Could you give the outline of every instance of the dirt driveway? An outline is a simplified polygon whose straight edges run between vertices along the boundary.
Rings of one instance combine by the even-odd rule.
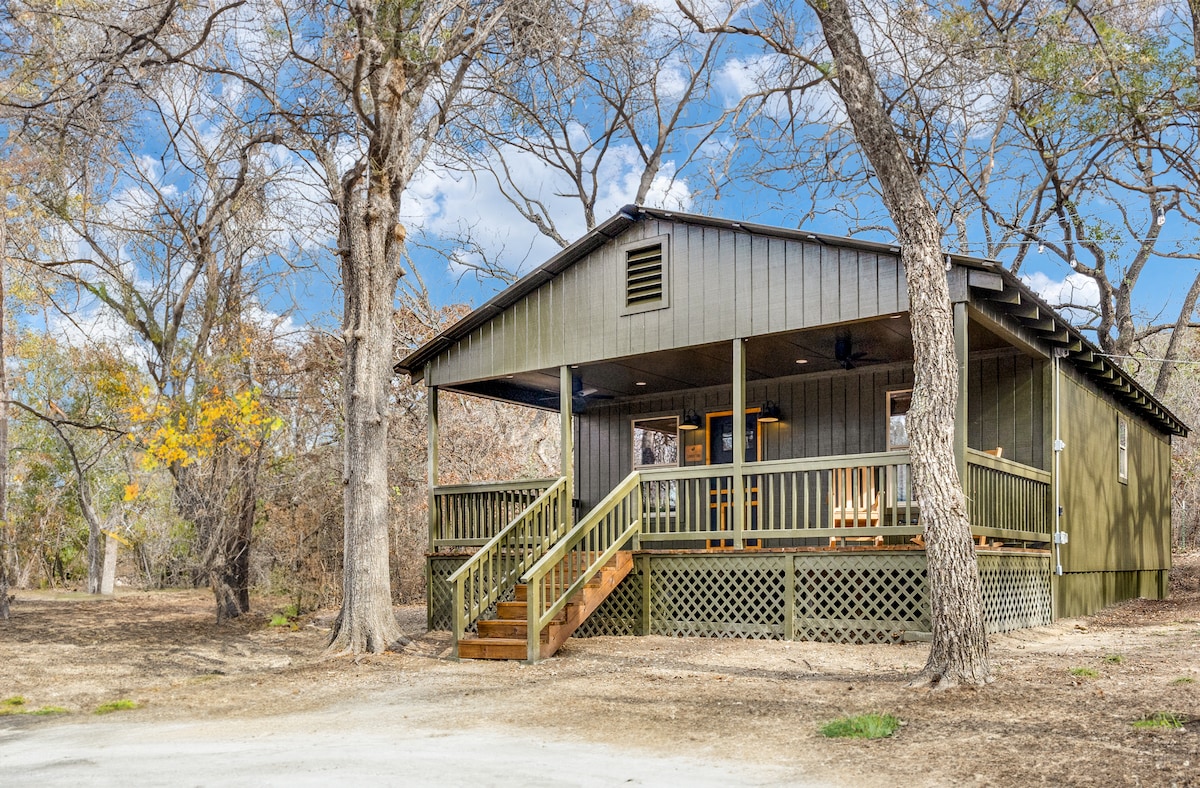
[[[450,662],[446,633],[424,633],[421,608],[396,608],[414,643],[403,653],[360,658],[320,658],[330,611],[300,620],[298,628],[268,627],[262,614],[228,627],[213,624],[210,597],[199,592],[123,593],[104,601],[63,594],[19,593],[12,622],[0,623],[0,700],[24,697],[10,712],[61,706],[66,714],[0,716],[0,785],[135,784],[321,784],[359,778],[404,785],[835,785],[854,786],[993,785],[1200,786],[1200,555],[1180,558],[1170,601],[1134,601],[1091,617],[991,638],[997,681],[986,689],[930,693],[907,688],[907,678],[924,663],[927,645],[863,646],[649,637],[572,640],[557,657],[534,666],[497,662]],[[843,715],[870,711],[893,713],[905,722],[896,737],[872,742],[824,739],[818,724]],[[1181,728],[1139,729],[1132,723],[1156,712],[1174,713],[1188,722]],[[97,705],[132,700],[138,708],[95,716]]]

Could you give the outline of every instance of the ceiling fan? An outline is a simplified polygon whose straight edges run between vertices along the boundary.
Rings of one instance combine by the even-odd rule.
[[[594,401],[614,399],[612,395],[598,393],[598,389],[594,387],[585,387],[581,378],[577,376],[572,376],[572,409],[578,412],[584,411],[590,402]],[[559,394],[555,392],[548,392],[539,398],[539,402],[547,404],[559,402]]]
[[[854,351],[852,336],[848,333],[836,337],[834,341],[833,354],[834,360],[845,370],[854,370],[860,361],[875,361],[867,357],[871,354],[865,351]]]

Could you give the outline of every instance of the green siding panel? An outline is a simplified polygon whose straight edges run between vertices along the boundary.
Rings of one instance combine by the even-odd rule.
[[[1167,597],[1168,569],[1135,571],[1067,573],[1057,579],[1055,593],[1056,617],[1064,618],[1088,615],[1109,606],[1125,600],[1139,598],[1162,599]]]
[[[1066,572],[1130,571],[1167,569],[1170,565],[1170,444],[1139,419],[1117,408],[1092,385],[1064,367],[1061,386],[1062,437],[1066,445],[1061,458],[1061,498],[1064,509],[1062,526],[1069,536],[1069,543],[1062,548],[1062,563]],[[1117,472],[1117,415],[1128,418],[1129,483],[1119,482]]]
[[[598,248],[432,360],[429,383],[444,386],[503,375],[657,351],[728,341],[734,338],[870,318],[908,308],[898,258],[859,250],[825,247],[810,241],[762,238],[739,230],[676,224],[668,221],[643,221],[631,226],[623,235]],[[624,258],[621,245],[668,234],[670,307],[628,315],[622,315]]]

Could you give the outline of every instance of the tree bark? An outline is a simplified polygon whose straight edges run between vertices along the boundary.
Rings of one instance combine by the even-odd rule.
[[[880,90],[863,52],[845,0],[809,0],[821,24],[835,66],[834,84],[845,105],[859,144],[874,170],[887,208],[896,225],[909,298],[914,350],[914,392],[909,418],[913,479],[925,532],[933,640],[928,660],[917,681],[942,689],[962,684],[983,684],[992,680],[982,609],[979,573],[954,452],[954,417],[958,395],[958,370],[954,347],[952,310],[941,247],[942,230],[884,107]]]
[[[394,296],[400,275],[399,258],[402,235],[393,223],[398,207],[378,169],[366,174],[353,170],[343,182],[341,218],[344,359],[343,363],[344,457],[344,563],[342,608],[334,624],[328,650],[342,653],[383,652],[402,636],[392,608],[389,560],[389,534],[387,470],[387,441],[392,363]]]
[[[103,563],[103,544],[101,536],[102,525],[92,503],[92,498],[88,480],[83,472],[78,472],[77,477],[77,483],[79,487],[79,500],[81,511],[88,526],[88,536],[86,552],[88,570],[87,575],[87,594],[100,594]]]
[[[1184,339],[1193,314],[1200,299],[1200,275],[1196,276],[1186,296],[1170,337],[1167,348],[1163,355],[1164,361],[1159,370],[1154,390],[1154,396],[1160,399],[1164,398],[1169,389],[1170,381],[1176,367],[1176,361],[1181,351]]]
[[[11,531],[7,518],[8,431],[7,401],[8,397],[5,346],[6,335],[5,326],[6,315],[5,304],[6,293],[4,280],[7,269],[7,185],[0,180],[0,620],[6,620],[10,618],[9,575]]]
[[[207,584],[214,594],[217,622],[226,622],[250,612],[250,542],[256,507],[256,480],[261,458],[261,450],[249,456],[241,456],[236,449],[225,447],[207,461],[209,465],[203,472],[195,466],[174,468],[177,509],[182,516],[193,524],[198,555],[192,579],[195,585]]]

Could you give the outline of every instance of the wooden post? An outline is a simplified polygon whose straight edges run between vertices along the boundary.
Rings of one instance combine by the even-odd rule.
[[[428,489],[427,498],[429,533],[428,552],[435,552],[435,541],[440,526],[435,491],[438,481],[439,438],[438,433],[438,388],[430,384],[430,367],[427,363],[424,374],[427,388],[426,392],[427,402],[427,463]]]
[[[795,640],[795,616],[796,556],[792,554],[786,554],[781,556],[784,573],[785,592],[784,619],[784,639],[790,641]]]
[[[955,353],[958,364],[958,396],[955,414],[954,435],[954,446],[955,462],[964,494],[969,497],[971,494],[967,474],[968,412],[968,316],[965,302],[958,302],[953,305],[953,325]]]
[[[535,582],[529,583],[526,588],[527,598],[527,663],[534,664],[540,660],[540,647],[541,633],[540,622],[542,602],[542,595],[544,583],[542,578],[537,578]]]
[[[745,389],[745,341],[739,338],[733,340],[733,379],[732,383],[733,435],[733,505],[734,550],[743,549],[743,533],[745,526],[745,491],[743,469],[746,448]]]
[[[641,624],[642,628],[641,635],[652,635],[651,608],[651,559],[649,555],[641,555],[640,559],[641,565]]]
[[[573,377],[569,365],[562,365],[560,369],[560,475],[566,478],[564,510],[563,515],[568,528],[574,525],[574,510],[573,505],[575,492],[574,477],[573,426]]]

